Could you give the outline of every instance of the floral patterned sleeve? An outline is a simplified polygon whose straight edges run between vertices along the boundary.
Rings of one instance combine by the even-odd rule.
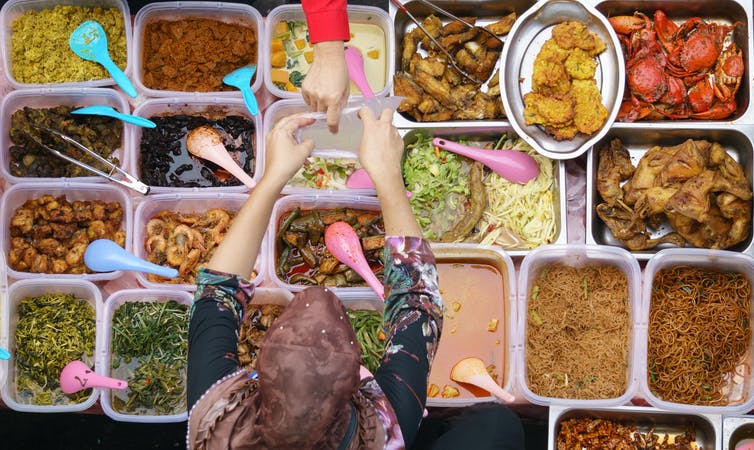
[[[424,411],[429,372],[440,340],[443,315],[443,304],[440,296],[437,271],[434,256],[428,242],[418,237],[402,237],[388,236],[385,240],[385,273],[384,277],[385,291],[385,302],[383,326],[387,339],[385,353],[371,383],[368,379],[361,391],[366,392],[376,406],[385,427],[388,431],[386,449],[409,448],[414,440]]]
[[[391,323],[403,310],[410,309],[419,310],[427,314],[437,325],[440,330],[442,326],[443,303],[440,296],[437,272],[434,255],[428,242],[418,237],[408,237],[388,236],[385,240],[385,307],[384,322]]]
[[[234,317],[238,322],[240,326],[248,303],[253,296],[255,288],[254,284],[245,279],[233,274],[201,268],[196,278],[197,288],[191,312],[192,317],[197,302],[203,299],[211,299],[218,303],[218,308],[225,308],[233,312]]]

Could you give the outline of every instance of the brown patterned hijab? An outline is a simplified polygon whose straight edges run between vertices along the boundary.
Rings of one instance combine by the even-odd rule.
[[[246,371],[240,371],[219,381],[207,391],[191,410],[188,431],[188,447],[196,449],[278,449],[289,448],[312,449],[363,448],[372,446],[376,436],[378,418],[366,399],[359,392],[359,370],[360,356],[358,342],[343,305],[330,290],[319,287],[311,287],[297,294],[266,335],[262,343],[258,363],[258,380],[251,380]]]

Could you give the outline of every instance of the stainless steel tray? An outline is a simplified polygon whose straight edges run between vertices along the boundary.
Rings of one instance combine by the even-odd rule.
[[[634,165],[653,145],[677,145],[688,139],[702,139],[720,143],[733,158],[741,164],[750,184],[754,178],[754,125],[741,125],[734,127],[711,123],[695,124],[685,122],[681,124],[662,124],[641,126],[637,124],[616,124],[605,137],[589,151],[587,163],[586,236],[587,243],[625,247],[621,242],[615,239],[605,223],[596,215],[595,207],[601,200],[596,185],[596,177],[598,162],[597,152],[600,147],[614,138],[620,138],[628,150]],[[727,250],[738,251],[750,254],[754,253],[754,240],[751,229],[748,238]],[[675,247],[669,244],[663,244],[650,250],[632,252],[639,260],[647,260],[661,249]],[[669,233],[672,229],[665,221],[660,228],[652,233],[653,238]]]
[[[473,126],[469,125],[461,127],[445,123],[434,123],[432,127],[418,128],[411,130],[401,130],[406,146],[415,142],[419,133],[436,137],[441,136],[450,140],[456,141],[464,139],[477,142],[495,142],[502,133],[516,134],[509,125],[495,126]],[[554,240],[551,244],[563,244],[567,242],[567,227],[566,223],[567,215],[566,205],[565,162],[553,160],[553,164],[557,164],[553,171],[554,178],[553,189],[553,202],[556,225],[556,234]],[[531,249],[505,249],[506,253],[512,257],[525,256]]]
[[[700,17],[708,21],[724,24],[731,24],[739,20],[743,25],[737,27],[733,34],[733,39],[742,52],[746,69],[741,81],[736,97],[738,107],[736,113],[723,120],[716,121],[725,123],[732,121],[752,123],[753,119],[750,105],[752,100],[751,83],[754,64],[752,60],[752,2],[748,0],[655,0],[649,1],[635,0],[631,1],[623,0],[610,0],[606,1],[593,1],[597,10],[607,17],[611,17],[619,15],[632,15],[636,11],[642,12],[651,18],[655,10],[662,9],[675,23],[681,23],[692,17]],[[692,119],[670,121],[677,124],[687,122],[698,123],[703,121]],[[658,123],[657,122],[641,121],[636,124]]]
[[[625,69],[619,41],[608,20],[593,8],[574,0],[550,0],[539,3],[521,16],[513,27],[501,55],[502,67],[500,74],[501,93],[504,107],[509,121],[514,128],[537,152],[551,158],[562,159],[570,159],[581,155],[607,132],[617,115],[622,100],[625,81]],[[539,125],[527,125],[524,115],[524,95],[532,91],[532,80],[534,63],[544,43],[552,37],[551,31],[554,26],[568,20],[575,20],[587,25],[590,31],[598,36],[606,45],[606,50],[597,56],[598,62],[595,79],[601,95],[601,102],[607,109],[606,121],[596,132],[590,135],[579,133],[572,139],[558,141]]]
[[[636,423],[641,431],[647,432],[652,427],[656,434],[675,433],[683,432],[685,426],[690,422],[696,430],[696,443],[706,450],[721,449],[720,440],[722,425],[722,419],[721,415],[670,412],[652,408],[628,406],[609,408],[573,408],[552,406],[549,411],[548,442],[548,450],[554,450],[558,447],[556,443],[561,424],[564,420],[579,418],[597,418]]]
[[[433,1],[433,3],[460,17],[478,17],[477,24],[482,25],[492,22],[511,12],[516,12],[519,17],[532,6],[536,4],[536,0],[511,0],[504,2],[493,0],[465,0],[449,1]],[[396,113],[393,122],[397,128],[413,128],[432,127],[442,124],[442,126],[478,126],[509,125],[506,120],[451,121],[441,122],[418,122],[406,114]],[[395,39],[394,47],[395,51],[393,68],[397,71],[400,67],[400,60],[403,49],[403,39],[406,34],[416,27],[408,16],[389,3],[389,12],[394,21]],[[445,23],[449,22],[448,18],[443,17],[432,9],[417,1],[401,1],[405,8],[419,20],[434,12]],[[391,79],[396,72],[389,74]],[[390,95],[395,95],[392,89]],[[505,41],[505,35],[501,39]]]
[[[745,440],[748,442],[754,441],[754,416],[750,415],[742,416],[724,416],[722,426],[722,450],[733,450]]]

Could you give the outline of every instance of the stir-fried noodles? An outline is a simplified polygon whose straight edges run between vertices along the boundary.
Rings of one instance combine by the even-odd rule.
[[[751,331],[751,286],[746,277],[740,273],[723,272],[688,266],[677,266],[657,272],[653,280],[648,331],[648,366],[649,385],[654,395],[666,401],[687,404],[712,405],[726,405],[740,401],[747,393],[734,388],[736,375],[748,376],[748,366]]]
[[[555,264],[543,267],[536,276],[528,293],[526,337],[526,368],[527,384],[531,391],[540,396],[574,399],[600,399],[615,398],[623,395],[627,386],[630,343],[630,317],[628,283],[627,277],[621,269],[611,265],[592,265],[576,268],[560,264]]]

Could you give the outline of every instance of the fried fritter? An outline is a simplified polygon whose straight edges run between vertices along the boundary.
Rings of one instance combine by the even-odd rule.
[[[575,102],[574,111],[574,123],[579,132],[589,135],[599,130],[606,121],[608,114],[607,110],[601,102],[601,97],[599,89],[593,79],[587,80],[573,80],[571,90],[571,95]]]
[[[590,135],[599,130],[604,124],[607,118],[607,110],[601,102],[601,93],[594,79],[597,64],[591,53],[605,46],[586,26],[577,22],[570,21],[556,25],[552,31],[553,37],[545,42],[535,58],[532,76],[532,91],[524,96],[524,116],[527,125],[541,124],[545,131],[557,140],[571,140],[579,133]]]
[[[574,103],[572,98],[565,96],[560,98],[553,96],[547,96],[534,92],[530,92],[524,96],[525,108],[524,114],[527,125],[537,124],[548,125],[565,125],[574,119]]]
[[[569,54],[564,64],[566,72],[571,78],[581,80],[589,80],[594,79],[596,67],[596,61],[588,53],[581,49],[575,47]]]
[[[606,44],[593,33],[591,33],[586,25],[577,21],[566,21],[555,26],[552,30],[552,36],[561,48],[568,50],[575,48],[582,49],[594,57],[606,49]]]

